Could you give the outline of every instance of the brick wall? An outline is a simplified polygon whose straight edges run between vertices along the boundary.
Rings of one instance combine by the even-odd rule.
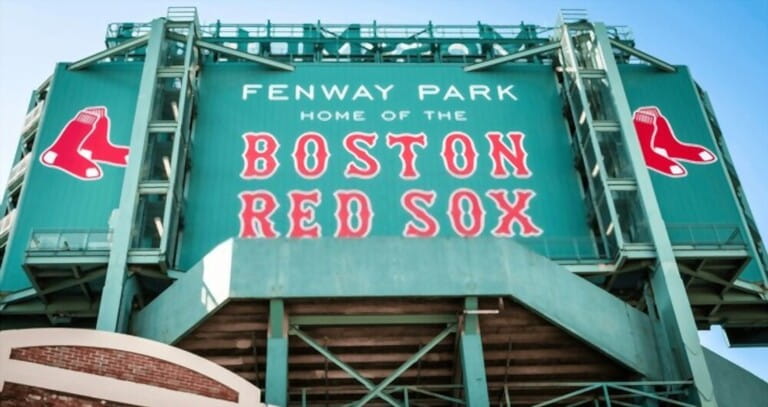
[[[127,381],[155,386],[233,402],[239,399],[236,391],[190,369],[161,360],[132,352],[93,347],[71,346],[40,346],[15,348],[11,352],[11,359],[20,360]],[[6,404],[5,388],[1,400]],[[64,406],[81,404],[68,404],[43,404]],[[7,404],[9,406],[22,405],[24,404]]]
[[[34,387],[12,383],[6,383],[1,394],[0,392],[0,407],[132,407],[130,405],[99,400],[87,397],[75,395]]]

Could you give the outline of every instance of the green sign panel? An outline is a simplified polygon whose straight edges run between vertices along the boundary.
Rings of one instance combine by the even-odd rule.
[[[677,73],[663,73],[651,67],[634,65],[623,65],[620,70],[629,102],[634,114],[633,119],[646,163],[652,174],[652,180],[672,244],[679,246],[728,249],[742,247],[747,243],[747,234],[736,199],[725,168],[726,158],[716,143],[709,126],[692,78],[686,68],[681,66]],[[763,281],[758,265],[752,260],[739,277],[751,281]]]
[[[36,135],[35,148],[30,154],[30,167],[17,205],[19,213],[0,276],[0,291],[11,291],[28,288],[30,284],[23,270],[22,266],[27,249],[69,251],[76,253],[85,249],[109,249],[109,221],[113,211],[118,207],[125,166],[130,155],[128,147],[142,65],[114,63],[94,66],[85,71],[69,72],[63,64],[57,67],[46,103],[44,118]]]
[[[552,257],[593,257],[597,255],[586,225],[585,209],[574,169],[568,134],[561,116],[561,104],[552,70],[546,66],[515,66],[487,73],[464,73],[460,66],[420,65],[341,65],[303,64],[293,73],[256,70],[251,64],[206,65],[200,89],[189,191],[182,248],[182,267],[189,267],[218,243],[230,237],[253,238],[365,238],[377,236],[402,236],[410,238],[495,236],[516,239]]]

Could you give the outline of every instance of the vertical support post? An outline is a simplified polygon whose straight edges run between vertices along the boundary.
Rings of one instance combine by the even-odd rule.
[[[460,354],[465,397],[466,405],[470,407],[485,406],[490,405],[487,382],[484,363],[484,355],[482,347],[482,340],[480,335],[479,318],[478,314],[471,313],[465,313],[463,327],[459,333],[460,337]],[[476,311],[478,308],[478,297],[467,297],[465,300],[465,311]]]
[[[151,115],[159,65],[165,37],[165,18],[153,20],[143,68],[131,135],[130,149],[131,155],[125,172],[121,194],[120,204],[113,233],[113,239],[106,278],[102,293],[96,329],[114,332],[119,331],[118,320],[124,282],[126,275],[126,266],[132,230],[138,199],[138,189],[144,151],[148,135],[148,128]]]
[[[266,390],[265,399],[267,404],[278,406],[286,406],[288,403],[288,325],[283,300],[277,299],[270,300],[269,325],[267,336],[266,379]]]
[[[605,401],[605,406],[607,407],[611,407],[612,405],[609,392],[608,391],[608,387],[604,384],[603,383],[602,388]]]
[[[645,397],[643,401],[643,406],[646,407],[659,407],[659,405],[658,400],[649,397]],[[650,385],[646,385],[642,387],[642,391],[646,392],[647,393],[656,393],[655,389],[651,386]]]
[[[181,83],[178,105],[179,115],[174,136],[171,157],[171,169],[168,181],[168,193],[164,210],[163,222],[166,226],[161,238],[160,248],[165,254],[169,254],[169,261],[173,261],[176,249],[169,246],[175,244],[173,237],[176,233],[178,216],[177,199],[181,194],[180,190],[183,185],[187,150],[189,142],[189,122],[191,118],[191,107],[195,102],[195,90],[190,75],[192,67],[197,66],[194,44],[196,38],[196,26],[194,22],[189,24],[185,46],[184,68]],[[193,92],[188,92],[191,87]]]
[[[630,108],[610,43],[605,25],[601,23],[594,23],[595,40],[602,58],[621,129],[621,133],[635,174],[640,199],[649,225],[649,229],[656,249],[658,264],[651,277],[650,282],[658,311],[661,327],[665,332],[675,351],[675,369],[679,379],[693,378],[698,394],[698,404],[707,407],[718,406],[714,396],[713,385],[698,337],[695,322],[680,274],[672,247],[650,177],[641,153],[639,142],[632,123]]]
[[[129,325],[134,296],[138,293],[140,289],[137,277],[134,275],[127,278],[124,283],[124,287],[122,293],[122,298],[120,306],[120,312],[118,318],[118,332],[126,332]]]

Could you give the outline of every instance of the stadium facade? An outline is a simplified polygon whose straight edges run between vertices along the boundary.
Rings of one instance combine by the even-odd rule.
[[[564,10],[556,26],[301,24],[200,24],[195,8],[170,8],[167,16],[148,23],[112,23],[107,29],[106,50],[72,63],[59,63],[52,76],[34,91],[0,210],[0,329],[6,330],[0,360],[16,369],[0,368],[0,385],[8,405],[46,396],[73,403],[154,404],[146,400],[249,404],[263,392],[268,405],[609,405],[747,406],[768,398],[768,386],[702,348],[696,330],[722,325],[732,346],[768,346],[768,259],[707,96],[684,66],[670,64],[638,49],[625,29],[590,21],[580,11]],[[122,393],[104,386],[57,387],[30,373],[42,363],[69,371],[133,383]],[[134,366],[153,365],[148,377],[125,375]],[[135,384],[165,388],[143,394]],[[170,386],[174,377],[189,379]]]

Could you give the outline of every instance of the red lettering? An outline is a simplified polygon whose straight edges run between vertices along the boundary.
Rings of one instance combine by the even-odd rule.
[[[337,203],[335,215],[337,223],[337,228],[335,233],[335,237],[342,238],[360,238],[368,236],[372,227],[372,219],[374,215],[370,201],[366,194],[358,190],[339,190],[334,193]],[[356,218],[356,225],[352,224],[352,217]],[[351,207],[354,202],[355,208]]]
[[[291,238],[319,238],[321,235],[321,226],[315,220],[315,208],[321,204],[321,192],[316,189],[311,191],[303,191],[293,190],[288,193],[291,204],[290,210],[288,215],[290,224],[288,235]]]
[[[399,157],[402,163],[400,177],[404,179],[416,179],[421,176],[416,168],[415,162],[418,157],[413,145],[418,145],[425,149],[427,145],[427,140],[424,133],[414,134],[405,133],[403,134],[395,134],[389,133],[386,138],[387,145],[390,149],[396,145],[400,145],[400,150]]]
[[[239,194],[241,204],[240,221],[241,225],[239,238],[275,238],[280,235],[275,229],[271,217],[277,209],[279,205],[274,195],[268,191],[262,190],[243,192]]]
[[[466,134],[461,132],[452,132],[444,138],[441,152],[446,170],[453,176],[457,178],[468,178],[475,172],[476,168],[478,154],[475,148],[473,140]],[[456,142],[462,144],[462,150],[460,154],[456,152]],[[460,155],[463,160],[463,166],[459,166],[457,159]]]
[[[432,207],[437,196],[435,192],[415,189],[410,189],[401,197],[401,204],[406,211],[417,221],[422,225],[420,226],[412,220],[408,221],[403,232],[403,236],[408,237],[435,237],[439,232],[439,224],[435,218],[427,212],[426,208]]]
[[[532,174],[527,165],[527,153],[523,145],[525,134],[518,132],[511,132],[506,134],[511,144],[511,148],[506,145],[502,139],[503,135],[499,132],[489,132],[485,135],[490,144],[490,148],[489,155],[493,163],[493,168],[490,174],[495,178],[508,178],[510,173],[504,164],[504,160],[513,166],[513,173],[516,178],[529,178]]]
[[[450,196],[448,213],[451,224],[454,230],[459,236],[466,237],[476,237],[483,231],[485,211],[480,198],[475,192],[469,189],[462,188],[454,191]],[[462,206],[462,202],[467,202],[468,207],[466,211]],[[464,223],[465,216],[469,217],[469,224]]]
[[[497,190],[490,190],[485,194],[491,198],[502,213],[499,217],[497,226],[490,232],[497,237],[511,237],[515,234],[512,227],[515,222],[520,226],[520,234],[526,237],[542,235],[543,230],[536,226],[533,222],[530,216],[525,213],[528,209],[530,200],[535,196],[535,191],[524,189],[515,189],[513,192],[515,196],[515,202],[510,204],[507,194],[508,190],[495,189]]]
[[[360,147],[358,142],[366,145],[370,148],[375,146],[378,137],[376,133],[351,133],[344,138],[343,144],[347,151],[355,157],[355,159],[365,164],[365,167],[361,167],[357,164],[353,162],[348,163],[344,173],[345,177],[350,178],[358,178],[369,179],[375,177],[378,173],[380,169],[380,164],[367,150]]]
[[[241,173],[241,177],[245,179],[263,179],[268,178],[274,174],[279,166],[279,163],[275,155],[279,147],[279,143],[273,135],[268,133],[246,133],[242,136],[245,142],[245,149],[243,153],[244,167]]]
[[[328,159],[330,156],[326,140],[322,135],[312,132],[308,132],[301,135],[296,141],[294,150],[292,154],[295,168],[298,174],[306,179],[315,179],[323,175],[327,168]],[[310,143],[314,145],[314,152],[310,153],[308,146]],[[310,158],[314,158],[314,166],[310,167],[309,163]]]

